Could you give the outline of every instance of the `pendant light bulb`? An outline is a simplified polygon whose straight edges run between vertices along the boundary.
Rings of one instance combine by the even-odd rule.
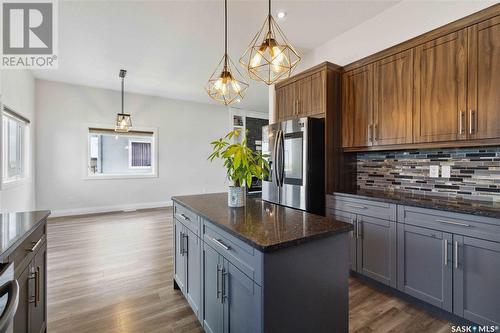
[[[289,77],[301,59],[298,54],[288,41],[271,14],[271,1],[269,0],[269,13],[260,30],[256,35],[243,55],[240,59],[240,63],[247,69],[249,75],[252,79],[264,82],[269,85]]]
[[[225,49],[224,54],[217,67],[210,78],[205,88],[209,96],[213,99],[225,105],[239,102],[244,98],[248,85],[241,74],[233,63],[227,52],[227,0],[224,1],[225,32]]]

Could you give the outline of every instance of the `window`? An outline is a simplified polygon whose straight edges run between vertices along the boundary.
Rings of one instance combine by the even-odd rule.
[[[127,133],[117,133],[109,129],[104,129],[90,128],[88,134],[88,173],[89,177],[102,178],[141,177],[150,177],[156,175],[155,164],[156,157],[155,140],[155,136],[153,132],[145,131],[131,131]]]
[[[4,183],[12,182],[26,178],[27,153],[27,137],[29,121],[11,110],[5,107],[2,114],[2,133],[3,137],[2,158],[3,163],[2,168],[2,179]]]

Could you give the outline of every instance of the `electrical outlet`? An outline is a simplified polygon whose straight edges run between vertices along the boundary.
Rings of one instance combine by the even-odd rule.
[[[451,176],[451,166],[447,165],[443,165],[441,168],[441,177],[446,178],[450,178]]]
[[[432,178],[439,178],[439,169],[440,169],[439,165],[430,165],[430,175],[428,175]]]

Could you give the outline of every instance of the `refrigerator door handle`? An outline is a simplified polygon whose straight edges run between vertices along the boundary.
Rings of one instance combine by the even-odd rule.
[[[281,159],[280,168],[280,187],[283,187],[284,181],[284,175],[285,161],[284,142],[284,136],[283,131],[281,131],[280,142],[280,155]]]
[[[276,133],[276,137],[274,142],[273,153],[274,167],[274,171],[276,182],[278,185],[279,187],[278,165],[279,167],[277,152],[278,154],[278,142],[280,133],[279,129]]]

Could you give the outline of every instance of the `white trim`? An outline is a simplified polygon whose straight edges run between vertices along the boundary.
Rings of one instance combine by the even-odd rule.
[[[84,180],[103,180],[122,179],[133,179],[154,178],[158,178],[158,174],[146,173],[142,174],[138,173],[136,174],[116,174],[94,175],[89,175],[85,177],[84,176]]]
[[[172,201],[171,200],[167,201],[157,202],[152,202],[132,204],[128,204],[107,206],[89,207],[69,209],[52,210],[51,217],[73,216],[90,214],[101,213],[115,212],[126,211],[134,211],[140,209],[159,208],[164,207],[168,207],[172,206]]]

